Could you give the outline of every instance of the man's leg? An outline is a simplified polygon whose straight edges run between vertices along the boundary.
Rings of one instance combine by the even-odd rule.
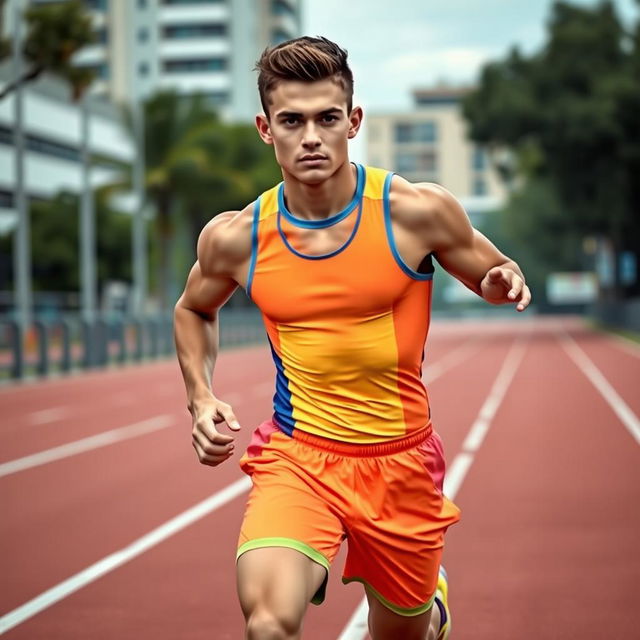
[[[237,560],[237,584],[240,603],[246,622],[246,640],[298,640],[301,636],[303,618],[308,604],[325,579],[327,573],[325,568],[302,553],[293,549],[281,547],[267,547],[246,551]]]
[[[381,603],[373,593],[365,587],[369,608],[369,615],[368,619],[369,631],[372,640],[396,640],[400,638],[404,640],[435,640],[439,631],[440,617],[438,608],[434,605],[428,611],[416,616],[404,616],[397,614]]]

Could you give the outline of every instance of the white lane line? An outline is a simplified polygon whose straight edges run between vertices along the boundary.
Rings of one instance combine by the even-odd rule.
[[[525,352],[524,338],[518,336],[511,347],[495,380],[491,390],[469,432],[463,445],[463,449],[455,458],[447,470],[445,477],[444,493],[450,500],[454,500],[474,460],[474,454],[483,441],[486,434],[491,426],[491,422],[511,383]],[[364,598],[341,633],[338,640],[363,640],[368,630],[367,620],[368,610],[366,598]],[[467,440],[473,445],[477,445],[476,449],[466,449]],[[482,428],[477,426],[482,418]]]
[[[223,506],[249,489],[252,483],[248,477],[243,477],[233,483],[136,540],[129,545],[115,552],[60,583],[0,618],[0,635],[24,622],[38,613],[124,564],[165,540],[200,519]]]
[[[365,597],[360,603],[349,620],[346,626],[337,640],[362,640],[368,631],[368,623],[367,625],[368,611],[367,601]]]
[[[473,453],[463,451],[458,454],[446,471],[444,483],[443,492],[450,500],[453,500],[464,480],[469,469],[473,463],[474,457]]]
[[[134,424],[108,431],[36,453],[0,464],[0,477],[8,475],[91,450],[110,445],[116,442],[136,437],[171,426],[177,421],[170,415],[160,415]]]
[[[442,375],[447,371],[470,357],[471,354],[478,351],[482,346],[479,342],[479,337],[473,336],[467,340],[436,362],[425,367],[422,375],[422,379],[425,384],[429,384]]]
[[[517,341],[510,350],[493,385],[489,394],[484,403],[463,444],[463,450],[473,453],[477,451],[481,446],[499,407],[523,357],[525,349],[521,341]]]
[[[609,334],[609,338],[610,342],[620,349],[633,356],[640,358],[640,345],[629,338],[621,335],[613,334]]]
[[[627,429],[636,442],[640,446],[640,421],[633,411],[616,391],[593,362],[568,333],[564,332],[557,336],[562,346],[574,362],[602,396]]]
[[[61,420],[62,418],[67,417],[70,413],[67,407],[56,407],[29,413],[28,418],[31,425],[41,425]]]

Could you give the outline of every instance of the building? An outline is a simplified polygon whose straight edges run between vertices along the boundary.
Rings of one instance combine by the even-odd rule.
[[[453,192],[461,201],[472,217],[477,217],[485,211],[497,208],[505,199],[506,189],[490,162],[486,150],[474,144],[467,135],[467,126],[461,111],[461,100],[468,89],[438,87],[430,89],[419,89],[414,92],[414,108],[411,112],[368,116],[367,133],[367,162],[372,165],[390,168],[412,182],[436,182]]]
[[[23,103],[25,142],[25,190],[29,199],[52,199],[61,189],[77,193],[81,191],[82,178],[81,167],[81,113],[79,107],[70,101],[68,86],[52,77],[44,77],[35,83],[27,84],[24,89]],[[109,103],[98,101],[92,101],[89,113],[89,152],[104,159],[122,163],[132,162],[134,155],[133,142],[122,124],[118,109]],[[15,156],[13,145],[14,101],[16,96],[10,95],[0,102],[0,234],[8,232],[13,226],[15,218],[14,210]],[[91,178],[93,185],[103,184],[115,178],[114,170],[105,163],[92,167]],[[6,85],[11,77],[11,65],[0,65],[0,86]]]
[[[96,43],[79,52],[76,59],[78,65],[91,67],[97,72],[96,93],[107,95],[115,102],[130,101],[159,89],[177,89],[181,94],[204,93],[228,120],[252,121],[256,113],[261,110],[256,88],[255,62],[265,47],[299,36],[301,32],[301,0],[84,0],[92,14],[96,31]],[[31,0],[32,4],[47,4],[61,0]]]

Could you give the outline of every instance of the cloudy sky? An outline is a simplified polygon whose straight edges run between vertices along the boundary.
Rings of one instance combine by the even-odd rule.
[[[355,80],[355,98],[368,112],[390,112],[408,110],[411,105],[411,89],[420,86],[429,86],[442,80],[457,84],[472,83],[483,63],[502,56],[516,43],[525,52],[535,51],[545,39],[545,25],[553,0],[304,0],[304,22],[306,35],[324,35],[347,49]],[[635,20],[639,12],[634,0],[614,0],[619,13],[629,24]],[[353,158],[363,162],[361,139],[352,149]],[[595,0],[573,0],[576,4],[593,5]]]

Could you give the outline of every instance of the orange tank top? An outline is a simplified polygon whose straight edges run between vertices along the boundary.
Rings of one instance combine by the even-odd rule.
[[[262,194],[255,203],[247,293],[261,311],[276,368],[276,389],[274,397],[274,422],[291,437],[298,431],[346,442],[375,443],[413,433],[429,424],[430,412],[427,391],[421,379],[422,354],[429,326],[433,268],[429,255],[424,272],[416,272],[406,265],[397,251],[392,233],[389,199],[392,172],[357,165],[357,187],[353,199],[344,210],[324,220],[305,220],[294,217],[285,207],[283,182]],[[343,246],[326,255],[305,255],[295,247],[286,230],[326,228],[348,218],[352,221]]]

